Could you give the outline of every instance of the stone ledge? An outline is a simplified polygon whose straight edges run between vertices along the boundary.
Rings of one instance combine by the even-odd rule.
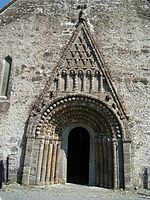
[[[9,109],[10,103],[10,102],[7,98],[6,96],[0,96],[0,112],[5,112]]]

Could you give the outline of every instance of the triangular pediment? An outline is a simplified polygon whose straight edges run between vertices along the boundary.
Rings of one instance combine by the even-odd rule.
[[[94,70],[95,69],[100,70],[101,65],[102,67],[102,63],[101,61],[98,57],[95,46],[88,32],[89,32],[86,24],[85,23],[84,21],[77,26],[76,30],[73,35],[60,61],[59,66],[57,69],[60,70],[60,68],[71,69],[84,69],[82,70],[90,69]]]
[[[46,88],[49,90],[45,93],[50,93],[57,96],[61,96],[65,94],[77,93],[91,95],[97,97],[114,109],[118,115],[122,118],[127,118],[125,111],[112,83],[111,78],[107,69],[102,60],[102,58],[91,35],[87,24],[85,21],[81,21],[77,26],[72,36],[57,65],[54,69],[51,77],[49,83],[48,81]]]
[[[87,36],[87,34],[84,26],[83,25],[79,25],[82,26],[79,28],[80,30],[76,37],[72,43],[69,47],[66,52],[66,57],[63,64],[63,67],[71,68],[75,68],[92,69],[97,68],[98,70],[100,63],[98,63],[94,50],[95,50],[92,45]]]

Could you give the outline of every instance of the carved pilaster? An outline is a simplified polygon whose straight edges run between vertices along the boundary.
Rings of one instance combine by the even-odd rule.
[[[41,176],[41,169],[43,156],[44,142],[44,138],[40,138],[39,141],[40,139],[39,144],[39,151],[38,160],[37,171],[36,180],[36,184],[39,185]]]
[[[113,160],[114,174],[114,188],[118,188],[119,185],[118,180],[119,176],[118,175],[118,155],[117,144],[116,140],[113,140],[113,153],[114,155]]]
[[[95,92],[95,74],[92,73],[91,76],[91,92]]]
[[[74,75],[74,86],[73,91],[77,91],[78,89],[78,78],[76,72]]]
[[[103,94],[104,91],[103,78],[102,74],[100,74],[100,90]]]
[[[47,162],[48,154],[49,140],[47,139],[45,139],[44,147],[43,156],[42,164],[41,171],[41,181],[43,184],[46,180],[46,174]]]
[[[55,182],[56,184],[59,183],[59,171],[60,159],[60,155],[61,143],[59,140],[56,145],[57,145],[56,159],[56,164],[55,177]]]
[[[52,160],[52,155],[53,145],[51,139],[49,142],[48,156],[47,161],[46,177],[46,183],[49,183],[50,181],[51,170]]]
[[[55,174],[56,160],[57,146],[56,142],[54,141],[52,142],[53,148],[52,155],[52,159],[51,172],[50,182],[51,184],[55,183],[54,177],[55,179]]]

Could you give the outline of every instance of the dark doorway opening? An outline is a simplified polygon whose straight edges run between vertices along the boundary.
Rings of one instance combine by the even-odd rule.
[[[68,149],[67,168],[67,182],[70,183],[80,184],[84,185],[88,185],[89,179],[89,156],[90,142],[90,138],[89,134],[87,130],[81,127],[76,127],[70,132],[68,140]]]

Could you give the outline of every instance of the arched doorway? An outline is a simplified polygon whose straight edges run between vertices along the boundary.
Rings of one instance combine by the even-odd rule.
[[[88,131],[84,128],[80,127],[76,127],[69,133],[68,142],[68,147],[67,166],[67,182],[72,183],[74,183],[88,185],[89,181],[89,161],[90,143],[90,139]]]
[[[114,112],[104,103],[96,99],[90,97],[78,95],[59,99],[48,107],[39,119],[39,124],[33,127],[35,131],[35,135],[32,139],[30,134],[27,140],[26,154],[24,172],[24,183],[38,185],[47,183],[48,184],[72,182],[75,183],[93,185],[107,188],[124,187],[124,181],[127,176],[124,179],[124,151],[128,152],[127,145],[129,144],[123,141],[124,138],[122,125]],[[74,169],[69,163],[75,161],[75,167],[77,162],[81,164],[82,159],[76,160],[74,152],[78,153],[78,148],[80,151],[80,155],[85,148],[88,153],[83,153],[89,156],[85,161],[86,164],[84,170],[82,169],[79,174],[77,180],[74,180],[76,175]],[[83,137],[81,144],[82,144],[83,149],[78,147],[80,135]],[[84,177],[81,171],[86,171]],[[75,148],[72,147],[75,142]],[[72,172],[68,172],[71,168]],[[30,160],[27,158],[33,158]]]

